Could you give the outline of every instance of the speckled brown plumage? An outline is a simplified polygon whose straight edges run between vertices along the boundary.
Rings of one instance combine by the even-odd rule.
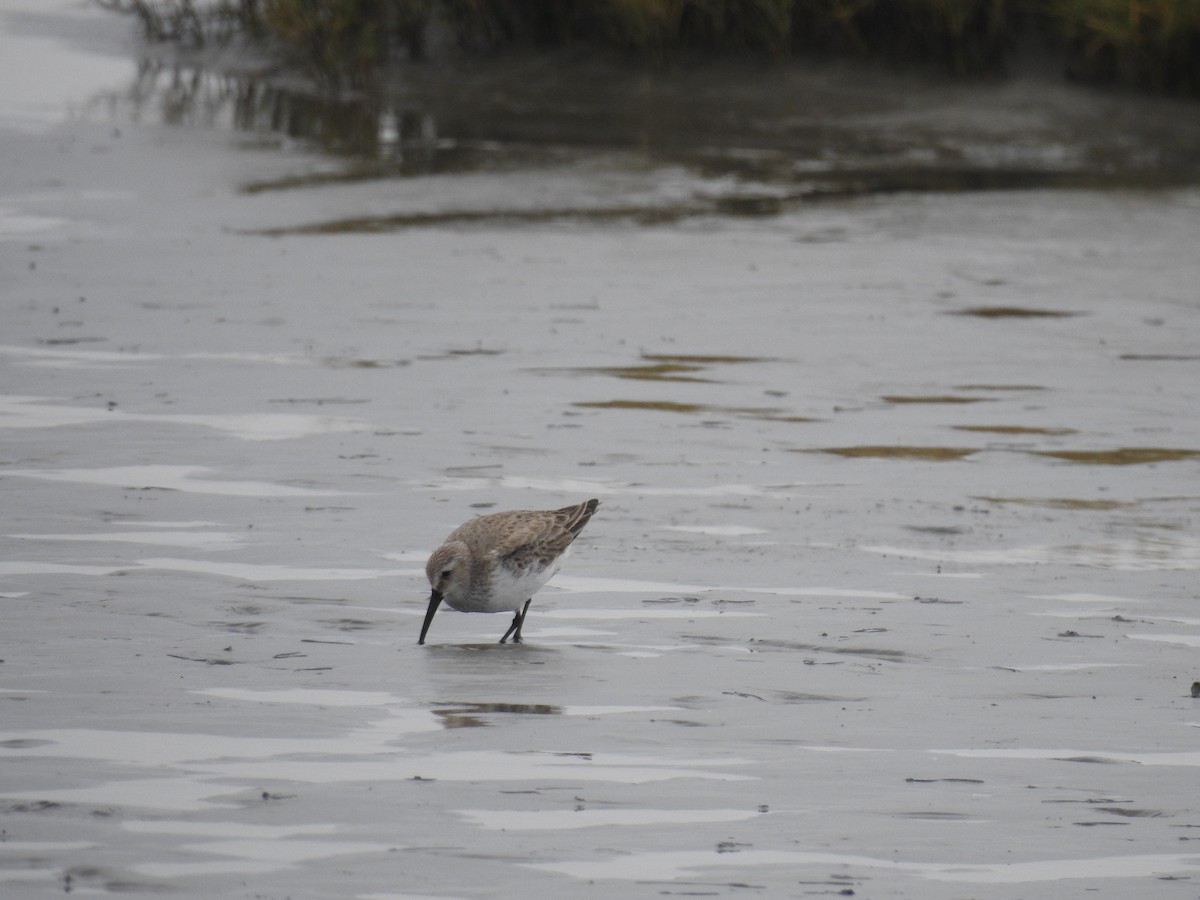
[[[511,633],[515,642],[521,642],[521,627],[533,594],[558,571],[572,543],[588,522],[599,505],[599,500],[592,499],[576,505],[553,510],[515,510],[489,514],[470,520],[454,530],[431,556],[426,566],[426,573],[432,588],[430,603],[418,643],[423,643],[434,614],[442,600],[455,609],[466,612],[514,612],[513,624],[501,639],[503,644]]]

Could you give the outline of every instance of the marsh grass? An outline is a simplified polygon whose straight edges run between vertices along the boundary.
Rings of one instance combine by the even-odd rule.
[[[1200,96],[1200,0],[1051,0],[1050,14],[1060,30],[1067,49],[1068,70],[1072,75],[1090,80],[1130,84],[1157,92]]]
[[[200,47],[213,42],[223,42],[240,35],[259,40],[267,34],[266,26],[261,14],[261,0],[93,0],[97,5],[107,9],[136,16],[145,38],[157,42],[172,42],[188,47]]]
[[[476,54],[511,48],[593,47],[652,61],[663,61],[684,54],[747,54],[775,58],[790,54],[861,58],[935,65],[956,76],[1001,73],[1019,46],[1035,43],[1057,49],[1070,77],[1128,84],[1158,92],[1200,96],[1200,0],[94,0],[102,6],[135,15],[148,39],[197,46],[241,36],[274,42],[287,57],[327,79],[365,83],[381,65],[398,58],[423,59],[434,44]]]

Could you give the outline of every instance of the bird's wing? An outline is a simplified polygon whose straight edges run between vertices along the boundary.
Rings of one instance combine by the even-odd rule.
[[[492,553],[496,558],[505,560],[511,565],[521,569],[545,567],[562,554],[578,535],[596,509],[597,501],[591,501],[549,512],[531,511],[514,522],[509,523],[511,529],[494,547]]]

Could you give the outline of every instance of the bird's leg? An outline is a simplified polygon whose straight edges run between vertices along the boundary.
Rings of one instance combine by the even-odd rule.
[[[511,634],[513,638],[513,643],[522,643],[521,630],[525,617],[531,602],[532,598],[528,598],[526,602],[521,610],[515,612],[513,621],[509,628],[501,638],[500,643],[505,643]]]
[[[508,638],[517,628],[521,617],[520,612],[515,612],[513,620],[511,624],[498,643],[505,644]],[[519,640],[515,640],[514,642],[519,642]]]
[[[516,624],[516,630],[513,639],[513,643],[522,643],[522,629],[532,598],[528,598],[521,611],[519,620]]]

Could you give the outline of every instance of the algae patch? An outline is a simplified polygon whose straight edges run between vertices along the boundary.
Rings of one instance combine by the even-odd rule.
[[[579,370],[581,371],[627,379],[649,381],[696,382],[703,384],[712,380],[692,374],[705,370],[703,366],[689,363],[667,362],[648,363],[650,364],[612,367],[601,367]]]
[[[361,358],[342,356],[328,356],[321,359],[321,365],[335,369],[382,369],[406,366],[410,363],[406,360],[391,360],[367,358]]]
[[[1127,361],[1200,361],[1200,355],[1182,354],[1145,354],[1128,353],[1122,354],[1117,358]]]
[[[782,212],[784,199],[777,199],[773,204],[761,204],[756,196],[742,203],[739,197],[721,197],[714,199],[698,198],[690,202],[635,204],[608,206],[576,206],[521,208],[477,208],[434,211],[416,211],[342,218],[292,225],[243,230],[242,234],[270,237],[297,235],[382,234],[415,228],[539,225],[569,223],[592,225],[630,224],[645,227],[673,224],[695,218],[724,215],[771,216]]]
[[[642,358],[649,361],[678,364],[703,365],[749,363],[767,362],[775,361],[769,357],[709,354],[675,354],[643,353]]]
[[[925,461],[947,461],[961,459],[978,452],[978,448],[933,446],[895,445],[858,445],[852,446],[821,448],[814,450],[799,450],[795,452],[819,452],[836,455],[847,458],[895,459]]]
[[[1200,456],[1200,450],[1190,449],[1143,447],[1125,447],[1109,450],[1086,451],[1082,450],[1053,450],[1031,451],[1037,455],[1044,456],[1081,464],[1100,465],[1132,465],[1179,461],[1194,458]]]
[[[1124,501],[1108,499],[1002,497],[990,496],[977,496],[972,499],[997,505],[1015,505],[1064,510],[1081,510],[1106,511],[1131,508],[1139,505],[1137,501]]]
[[[584,367],[562,370],[541,370],[546,371],[604,375],[632,380],[710,383],[714,380],[699,374],[716,365],[739,364],[773,361],[768,358],[717,354],[675,354],[641,353],[641,363],[617,366]]]
[[[1082,313],[1069,311],[1041,309],[1004,305],[985,305],[962,309],[949,313],[955,315],[962,315],[988,319],[997,319],[1020,318],[1024,319],[1039,318],[1068,318],[1082,315]]]
[[[711,408],[702,404],[661,401],[613,400],[611,401],[584,401],[572,403],[574,407],[604,409],[627,409],[684,413],[698,413]]]
[[[1077,433],[1075,429],[1067,428],[1039,427],[1010,425],[957,425],[952,427],[957,430],[981,433],[991,433],[1013,435],[1032,435],[1063,436]]]
[[[957,395],[884,395],[879,399],[892,404],[969,404],[983,402],[992,402],[991,398]]]
[[[694,414],[704,413],[726,415],[770,421],[801,423],[819,421],[808,417],[787,414],[784,410],[773,407],[731,407],[670,401],[617,399],[606,401],[582,401],[571,404],[578,408],[634,410]]]
[[[1048,390],[1046,387],[1039,385],[1017,384],[966,384],[953,386],[955,390],[968,391],[1025,392],[1031,392]]]
[[[506,351],[499,349],[492,349],[480,347],[465,349],[451,349],[446,352],[447,356],[455,357],[478,356],[496,356],[501,355]]]

